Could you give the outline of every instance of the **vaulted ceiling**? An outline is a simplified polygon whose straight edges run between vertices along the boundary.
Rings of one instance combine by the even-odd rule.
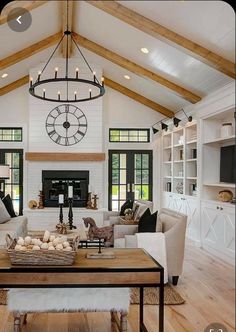
[[[235,17],[233,9],[225,2],[219,1],[70,1],[70,23],[76,39],[89,62],[97,64],[103,68],[107,86],[117,90],[167,116],[172,116],[174,112],[189,104],[198,102],[201,98],[231,82],[235,77]],[[27,84],[29,69],[47,60],[65,28],[65,13],[66,1],[14,1],[3,12],[0,18],[0,96],[21,85]],[[19,4],[31,10],[32,18],[32,24],[28,30],[22,33],[12,31],[6,21],[6,12],[14,6],[19,8]],[[144,47],[148,49],[149,53],[145,54],[140,51]],[[1,78],[3,73],[9,74],[5,79]],[[57,55],[63,57],[63,48]],[[127,81],[123,75],[127,75],[131,78]]]

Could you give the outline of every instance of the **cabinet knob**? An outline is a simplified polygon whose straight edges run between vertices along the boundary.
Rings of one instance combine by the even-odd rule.
[[[223,210],[222,206],[221,208],[220,206],[220,210]]]
[[[219,206],[217,206],[217,209],[219,209]]]

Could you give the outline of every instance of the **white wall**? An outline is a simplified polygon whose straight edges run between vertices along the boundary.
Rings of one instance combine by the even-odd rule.
[[[48,112],[57,105],[53,103],[49,104],[29,96],[27,85],[6,95],[0,97],[0,123],[2,126],[18,124],[24,126],[24,132],[29,131],[29,139],[20,146],[26,151],[60,151],[69,152],[74,151],[78,152],[82,151],[91,152],[108,152],[109,149],[153,149],[153,182],[154,186],[153,197],[154,202],[157,208],[160,200],[158,192],[159,188],[159,171],[158,140],[153,136],[151,130],[151,143],[135,144],[109,143],[109,138],[108,136],[110,127],[130,127],[149,128],[156,122],[164,117],[156,112],[109,88],[106,88],[106,92],[104,97],[97,100],[99,106],[94,107],[94,101],[86,103],[88,105],[77,104],[86,114],[89,124],[88,131],[84,139],[72,148],[58,146],[50,140],[45,130],[45,122]],[[89,169],[91,172],[91,179],[97,192],[101,196],[98,202],[100,207],[107,207],[108,203],[108,163],[106,158],[105,163],[84,163],[58,164],[54,165],[51,163],[25,163],[25,174],[29,174],[24,180],[25,194],[24,196],[25,200],[24,204],[25,208],[29,199],[36,199],[40,184],[40,169]],[[7,143],[8,147],[13,145]],[[0,148],[4,146],[0,143]],[[82,145],[83,141],[87,144]],[[29,148],[26,146],[29,142]],[[97,132],[97,136],[93,135]],[[90,144],[88,139],[90,136]]]

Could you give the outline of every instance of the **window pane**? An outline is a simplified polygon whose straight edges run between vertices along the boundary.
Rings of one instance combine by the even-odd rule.
[[[149,183],[149,170],[142,170],[142,183],[147,184]]]
[[[120,184],[126,184],[126,170],[120,170]]]
[[[22,128],[0,128],[0,140],[3,141],[21,141],[22,139]]]
[[[13,167],[15,168],[19,168],[19,154],[17,153],[13,153]]]
[[[135,170],[135,184],[141,184],[141,170]]]
[[[120,168],[126,168],[126,154],[120,154]]]
[[[140,199],[141,197],[141,185],[135,185],[135,199]]]
[[[12,199],[19,199],[19,186],[17,185],[13,185],[12,188]]]
[[[137,169],[141,169],[141,154],[135,154],[135,168]]]
[[[137,129],[126,129],[120,128],[122,129],[116,128],[118,129],[110,129],[109,134],[109,138],[111,142],[149,142],[149,129],[145,129],[141,130]]]
[[[121,185],[120,188],[120,199],[122,200],[126,200],[126,185]]]
[[[119,155],[117,154],[113,154],[112,157],[112,168],[119,168]]]
[[[112,188],[112,200],[117,199],[118,199],[118,185],[113,185]]]
[[[119,206],[118,201],[112,201],[112,210],[114,211],[118,211],[119,210],[118,206],[118,204]]]
[[[145,200],[149,200],[149,185],[144,185],[143,184],[141,193],[142,197],[141,198]]]
[[[149,155],[147,154],[143,154],[142,157],[142,168],[147,169],[149,169]]]
[[[113,169],[112,172],[112,183],[114,184],[118,184],[119,182],[119,174],[118,169]]]
[[[12,170],[13,174],[13,183],[19,183],[19,177],[20,173],[19,169],[14,169]]]

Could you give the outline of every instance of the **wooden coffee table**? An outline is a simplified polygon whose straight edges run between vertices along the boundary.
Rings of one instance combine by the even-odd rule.
[[[112,252],[117,256],[113,259],[86,259],[87,253],[97,252],[97,249],[82,249],[77,252],[75,263],[70,266],[12,266],[10,262],[8,254],[5,250],[0,250],[0,287],[5,288],[25,288],[44,287],[48,288],[55,287],[112,287],[138,287],[140,290],[140,304],[139,331],[146,332],[148,331],[144,323],[143,293],[144,287],[160,287],[159,298],[159,332],[164,332],[164,268],[142,249],[122,249],[112,248]],[[108,253],[110,249],[102,249]]]

